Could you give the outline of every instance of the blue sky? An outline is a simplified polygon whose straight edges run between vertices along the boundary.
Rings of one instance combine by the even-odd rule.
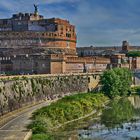
[[[40,14],[44,15],[47,18],[53,17],[57,17],[67,19],[73,24],[76,25],[78,40],[77,46],[91,46],[89,45],[97,46],[120,45],[123,40],[128,40],[131,44],[136,45],[140,45],[140,7],[139,9],[140,4],[140,0],[0,0],[0,18],[12,17],[10,15],[19,12],[33,12],[34,10],[33,3],[38,4],[39,8]]]

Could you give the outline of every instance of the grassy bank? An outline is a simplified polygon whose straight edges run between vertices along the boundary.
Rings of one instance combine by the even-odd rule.
[[[28,125],[31,130],[32,128],[33,134],[32,140],[38,140],[36,139],[45,140],[49,140],[53,139],[52,137],[47,134],[47,132],[50,132],[57,128],[61,125],[78,118],[83,117],[98,109],[103,107],[105,103],[108,99],[107,97],[100,93],[96,94],[90,93],[87,93],[83,94],[78,94],[71,96],[67,96],[56,102],[51,104],[50,106],[44,107],[36,111],[33,115],[33,120],[32,124]]]

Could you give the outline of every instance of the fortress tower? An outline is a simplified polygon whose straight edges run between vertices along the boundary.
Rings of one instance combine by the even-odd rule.
[[[129,51],[129,43],[127,41],[123,41],[122,44],[122,51],[127,52]]]
[[[31,51],[32,49],[41,50],[41,49],[45,51],[45,53],[64,53],[68,55],[75,55],[76,53],[76,39],[75,26],[70,24],[69,21],[57,18],[46,19],[41,15],[39,15],[38,9],[38,5],[34,5],[35,9],[34,13],[21,13],[15,14],[10,18],[4,19],[0,19],[0,49],[4,48],[5,50],[7,47],[7,50],[13,48],[11,49],[23,50],[24,48],[24,52],[27,53],[25,50],[27,49]]]

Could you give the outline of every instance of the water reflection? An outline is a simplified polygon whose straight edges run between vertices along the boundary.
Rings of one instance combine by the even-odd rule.
[[[129,99],[125,98],[126,99],[115,100],[108,104],[108,105],[103,111],[101,117],[100,122],[95,124],[95,122],[92,126],[88,127],[88,129],[79,131],[79,139],[88,139],[104,140],[140,140],[140,98],[139,96],[135,96],[133,97],[129,97]]]
[[[103,124],[107,127],[109,128],[120,127],[124,127],[120,125],[122,125],[122,123],[127,122],[133,119],[134,113],[134,108],[128,99],[125,98],[125,99],[116,100],[110,103],[105,110],[103,110],[101,117],[101,124]]]
[[[68,124],[55,132],[52,134],[54,135],[56,140],[140,140],[140,96],[132,96],[132,97],[120,99],[121,100],[115,100],[109,103],[105,109],[101,112],[101,110],[100,109],[98,113],[88,117],[82,120]],[[101,116],[97,115],[101,114]]]

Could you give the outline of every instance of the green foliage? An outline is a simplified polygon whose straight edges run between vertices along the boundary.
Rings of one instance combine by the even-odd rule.
[[[140,57],[140,51],[129,51],[127,54],[128,57]]]
[[[59,126],[59,125],[72,120],[77,119],[86,115],[99,108],[103,107],[103,106],[108,99],[108,98],[101,94],[86,93],[84,94],[79,94],[65,97],[60,100],[56,102],[51,104],[50,106],[44,107],[40,109],[35,112],[34,113],[32,119],[33,117],[33,121],[32,124],[29,125],[29,128],[32,129],[34,134],[47,133],[45,132],[53,130],[54,127]]]
[[[33,131],[33,133],[45,133],[47,131],[45,125],[44,126],[43,122],[37,120],[28,127],[30,127],[34,128],[32,129]]]
[[[116,125],[120,125],[125,122],[129,121],[133,118],[134,112],[134,108],[130,102],[127,98],[123,98],[119,100],[115,100],[108,104],[110,105],[108,105],[109,107],[102,112],[101,118],[101,122],[107,127],[115,127]]]
[[[54,140],[54,138],[48,134],[49,135],[45,134],[37,134],[33,135],[34,136],[30,139],[33,140]]]
[[[102,90],[105,94],[106,95],[111,98],[113,98],[117,96],[124,96],[128,95],[129,91],[130,91],[130,87],[132,83],[132,74],[130,70],[125,68],[115,68],[104,72],[102,76],[101,77]]]
[[[131,93],[134,94],[140,94],[140,86],[135,86],[137,87],[132,87],[131,89]]]

